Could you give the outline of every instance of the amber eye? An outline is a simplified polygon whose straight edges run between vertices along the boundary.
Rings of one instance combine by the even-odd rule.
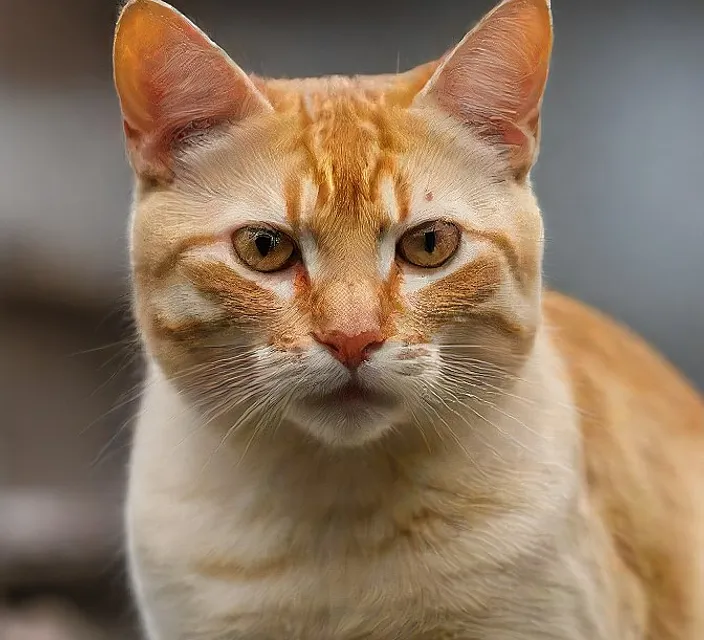
[[[398,244],[397,250],[402,259],[413,265],[424,268],[435,268],[441,266],[455,254],[459,246],[460,238],[460,231],[455,225],[444,221],[433,221],[419,225],[411,229],[403,235]]]
[[[289,266],[295,253],[295,244],[289,236],[275,229],[264,227],[244,227],[234,232],[232,238],[233,246],[239,258],[251,269],[261,272],[271,272],[280,270]]]

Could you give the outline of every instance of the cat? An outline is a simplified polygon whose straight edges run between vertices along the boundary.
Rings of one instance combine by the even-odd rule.
[[[701,398],[669,364],[629,331],[574,300],[542,289],[543,224],[529,175],[538,153],[541,103],[549,70],[553,34],[549,0],[503,0],[441,59],[395,75],[286,80],[247,75],[191,21],[159,0],[130,0],[121,11],[114,44],[114,78],[122,110],[128,156],[137,178],[130,230],[134,309],[149,364],[135,433],[126,510],[128,557],[135,594],[149,640],[701,640],[704,636],[704,408]]]

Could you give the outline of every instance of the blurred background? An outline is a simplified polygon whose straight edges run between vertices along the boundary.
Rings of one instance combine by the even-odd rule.
[[[127,302],[126,220],[130,198],[130,175],[123,154],[120,114],[111,86],[110,50],[116,0],[0,0],[0,408],[0,639],[5,640],[129,640],[136,637],[122,568],[120,511],[130,427],[140,369]],[[598,306],[640,331],[704,389],[704,199],[701,192],[704,181],[704,2],[698,0],[553,0],[557,36],[553,69],[545,105],[543,153],[534,175],[548,227],[546,273],[550,284]],[[492,4],[492,0],[358,0],[354,3],[321,2],[173,0],[174,4],[201,25],[246,69],[262,74],[295,76],[334,73],[373,73],[405,69],[442,54]]]

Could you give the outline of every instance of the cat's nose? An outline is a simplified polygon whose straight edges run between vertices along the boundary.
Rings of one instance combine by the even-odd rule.
[[[384,339],[379,331],[368,331],[353,335],[338,331],[331,331],[327,332],[314,332],[313,336],[316,341],[328,349],[330,353],[344,365],[351,369],[357,368],[363,361],[368,360],[373,352],[384,344]]]

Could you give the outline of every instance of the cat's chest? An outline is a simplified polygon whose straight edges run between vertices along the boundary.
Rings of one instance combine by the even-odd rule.
[[[189,640],[194,637],[211,640],[398,640],[503,640],[509,635],[516,640],[533,640],[537,637],[558,640],[600,640],[604,638],[590,622],[586,623],[576,611],[576,592],[566,589],[549,601],[545,599],[547,584],[537,575],[531,580],[507,566],[472,574],[460,558],[430,559],[408,555],[405,561],[384,559],[341,563],[333,558],[327,567],[300,564],[292,571],[279,570],[277,574],[238,580],[231,576],[193,574],[165,580],[162,573],[158,590],[159,603],[149,609],[162,619],[163,636],[156,640]]]
[[[192,566],[189,575],[150,570],[148,561],[142,565],[143,580],[161,582],[153,593],[162,601],[154,610],[161,611],[171,627],[168,638],[191,638],[197,632],[209,640],[237,638],[269,640],[341,640],[406,638],[410,640],[476,637],[468,632],[480,628],[478,612],[485,609],[504,589],[483,570],[481,576],[472,574],[460,555],[433,557],[401,546],[397,549],[388,549],[385,554],[340,556],[332,553],[326,562],[319,556],[278,558],[247,567],[217,559],[213,553],[209,560]]]
[[[332,556],[326,565],[292,560],[291,568],[277,567],[276,572],[258,577],[251,575],[240,583],[231,576],[193,575],[195,590],[211,604],[213,620],[220,620],[219,631],[232,633],[234,637],[271,639],[312,640],[318,639],[352,640],[360,638],[383,640],[402,637],[410,639],[431,628],[438,631],[443,625],[438,622],[451,611],[453,619],[460,615],[462,589],[458,583],[452,587],[453,594],[440,595],[439,585],[443,583],[448,587],[454,583],[451,574],[436,567],[431,569],[409,555],[405,562],[385,558],[340,558]]]
[[[408,525],[399,527],[399,520],[370,516],[311,525],[286,523],[277,519],[241,520],[227,532],[217,523],[201,516],[197,537],[192,537],[188,527],[181,526],[182,546],[168,553],[163,538],[145,544],[143,523],[135,528],[133,561],[136,580],[142,582],[142,593],[171,640],[201,637],[210,640],[244,638],[249,639],[332,640],[442,639],[501,638],[502,629],[530,628],[530,623],[521,619],[527,603],[534,601],[536,610],[544,606],[545,581],[554,582],[556,576],[545,565],[547,550],[538,558],[514,552],[522,545],[490,535],[495,523],[490,527],[457,527],[457,523],[421,510]],[[559,611],[542,611],[547,616],[563,616]],[[558,606],[569,612],[568,602]],[[513,635],[518,639],[536,637]],[[171,531],[179,531],[172,522]]]
[[[532,496],[520,494],[520,504],[535,504],[535,508],[514,508],[499,501],[498,480],[492,483],[491,497],[477,503],[476,479],[467,465],[456,464],[450,477],[439,470],[420,469],[411,479],[383,461],[316,466],[295,464],[291,454],[263,464],[253,456],[236,466],[225,456],[213,455],[218,439],[201,448],[209,454],[200,461],[192,450],[175,464],[155,464],[138,445],[131,470],[128,518],[130,557],[137,595],[155,640],[391,640],[442,640],[558,638],[601,640],[601,635],[551,634],[550,629],[575,627],[573,604],[562,599],[575,596],[572,587],[547,600],[545,594],[571,578],[556,546],[555,507],[560,498],[539,493],[551,509],[540,509]],[[165,431],[161,435],[180,442],[184,436]],[[518,501],[518,488],[504,494]]]

